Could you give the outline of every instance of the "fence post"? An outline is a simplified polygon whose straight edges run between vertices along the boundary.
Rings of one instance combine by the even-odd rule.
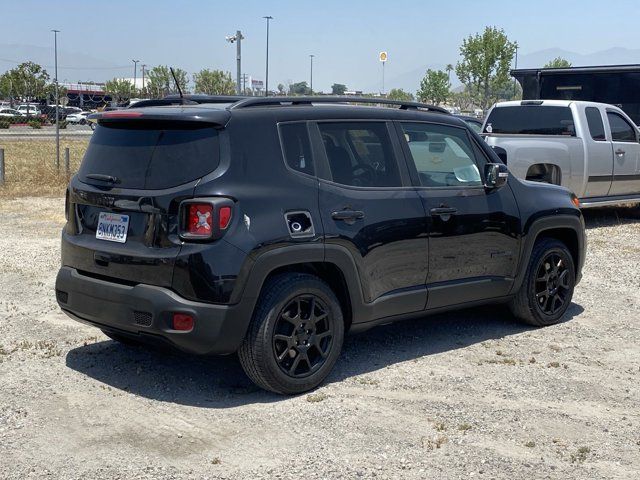
[[[65,174],[69,179],[70,175],[70,151],[69,147],[65,147],[65,161],[64,159],[65,165]]]
[[[0,148],[0,186],[3,186],[5,182],[5,168],[4,153],[4,149]]]

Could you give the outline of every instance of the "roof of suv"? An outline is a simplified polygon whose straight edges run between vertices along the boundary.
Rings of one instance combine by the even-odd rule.
[[[172,95],[159,100],[148,100],[139,102],[129,108],[95,114],[92,119],[104,121],[139,118],[154,120],[174,120],[202,122],[226,125],[232,115],[239,114],[251,116],[268,116],[279,121],[306,119],[310,120],[333,119],[388,119],[423,120],[428,118],[458,125],[462,123],[443,108],[418,102],[407,102],[376,98],[325,96],[275,97],[210,96],[202,95],[187,95],[183,97]]]

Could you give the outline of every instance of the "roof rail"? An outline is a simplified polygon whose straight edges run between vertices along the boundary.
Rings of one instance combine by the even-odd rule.
[[[346,96],[298,96],[296,97],[246,97],[236,102],[228,108],[231,110],[260,106],[314,105],[312,104],[347,103],[378,104],[381,105],[398,105],[400,110],[426,110],[441,113],[449,114],[450,112],[441,107],[417,102],[411,102],[381,98],[366,97]]]
[[[189,94],[185,95],[183,100],[179,95],[171,94],[173,95],[168,95],[161,99],[157,99],[143,100],[135,103],[127,108],[133,108],[159,106],[186,105],[208,104],[223,103],[228,103],[232,104],[250,97],[240,96],[205,95],[195,94]]]

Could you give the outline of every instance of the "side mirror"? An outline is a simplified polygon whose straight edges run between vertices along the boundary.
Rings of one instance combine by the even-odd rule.
[[[485,165],[484,174],[485,172],[485,187],[490,188],[499,188],[505,185],[508,179],[509,173],[506,165],[497,163],[489,163]]]

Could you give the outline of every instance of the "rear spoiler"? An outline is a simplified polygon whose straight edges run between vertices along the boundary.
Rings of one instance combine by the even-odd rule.
[[[175,122],[206,123],[219,126],[225,126],[230,118],[230,113],[223,109],[202,109],[190,107],[191,108],[162,108],[146,107],[143,109],[131,109],[113,110],[104,112],[100,112],[89,115],[87,118],[90,122],[105,123],[128,121],[163,122]]]

